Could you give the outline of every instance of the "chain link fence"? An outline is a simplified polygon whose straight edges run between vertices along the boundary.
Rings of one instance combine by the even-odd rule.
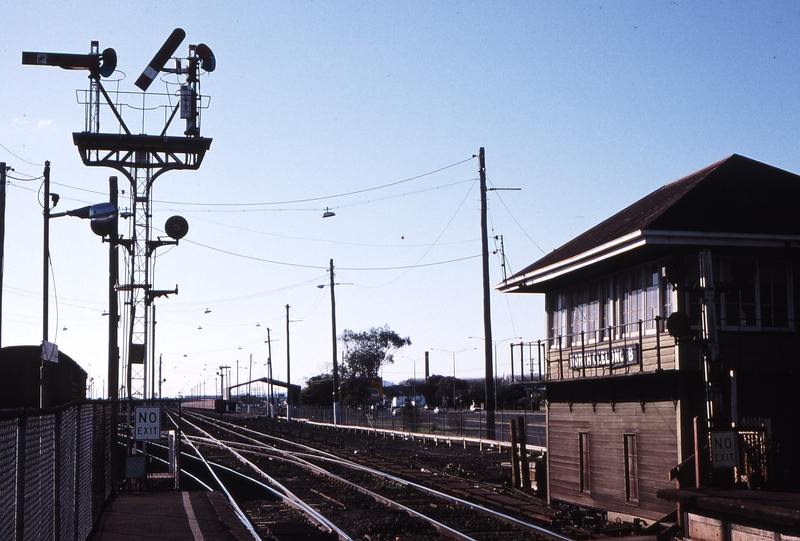
[[[114,404],[107,402],[91,402],[44,410],[12,410],[0,411],[0,541],[25,541],[29,540],[80,541],[87,539],[103,505],[113,492],[111,457],[113,436],[112,416]]]
[[[487,438],[486,412],[465,410],[449,410],[445,413],[437,413],[432,410],[417,408],[401,408],[394,411],[387,409],[356,409],[342,408],[339,425],[346,426],[414,433],[447,437],[483,439]],[[526,428],[526,443],[533,446],[546,447],[545,413],[542,411],[503,410],[495,412],[495,440],[502,442],[511,442],[509,423],[523,417]],[[311,421],[323,423],[333,423],[333,408],[293,407],[291,416],[295,419],[307,419]]]

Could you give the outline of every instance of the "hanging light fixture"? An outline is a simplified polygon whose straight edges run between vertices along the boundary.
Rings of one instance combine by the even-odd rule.
[[[325,218],[334,217],[335,215],[335,213],[328,208],[330,207],[326,207],[325,211],[323,212],[322,217]]]

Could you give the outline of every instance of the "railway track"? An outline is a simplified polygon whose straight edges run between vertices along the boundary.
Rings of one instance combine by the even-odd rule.
[[[413,466],[406,460],[393,460],[376,453],[361,453],[356,460],[342,456],[352,452],[336,440],[303,443],[184,410],[182,422],[185,446],[193,450],[181,465],[209,486],[221,488],[236,502],[262,540],[309,539],[436,541],[440,539],[482,540],[551,540],[568,541],[567,537],[537,524],[531,517],[541,516],[542,510],[521,494],[513,498],[498,488]]]

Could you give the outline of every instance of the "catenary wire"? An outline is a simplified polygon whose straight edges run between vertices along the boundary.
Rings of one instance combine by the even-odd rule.
[[[270,202],[250,203],[203,203],[181,202],[163,202],[167,204],[205,206],[265,206],[301,203],[326,200],[349,196],[378,190],[394,186],[414,180],[435,174],[474,159],[474,156],[419,175],[381,185],[337,194],[308,198]]]

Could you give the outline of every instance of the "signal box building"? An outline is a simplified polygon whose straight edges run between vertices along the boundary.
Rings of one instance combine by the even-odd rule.
[[[734,155],[656,190],[522,270],[497,287],[504,292],[545,294],[548,330],[540,365],[545,384],[548,452],[548,498],[657,521],[675,510],[675,504],[658,497],[657,491],[695,486],[695,464],[700,465],[699,485],[796,491],[800,483],[800,346],[795,312],[800,305],[800,177],[739,155]],[[726,457],[736,463],[715,461],[704,432],[734,438],[736,451]]]

